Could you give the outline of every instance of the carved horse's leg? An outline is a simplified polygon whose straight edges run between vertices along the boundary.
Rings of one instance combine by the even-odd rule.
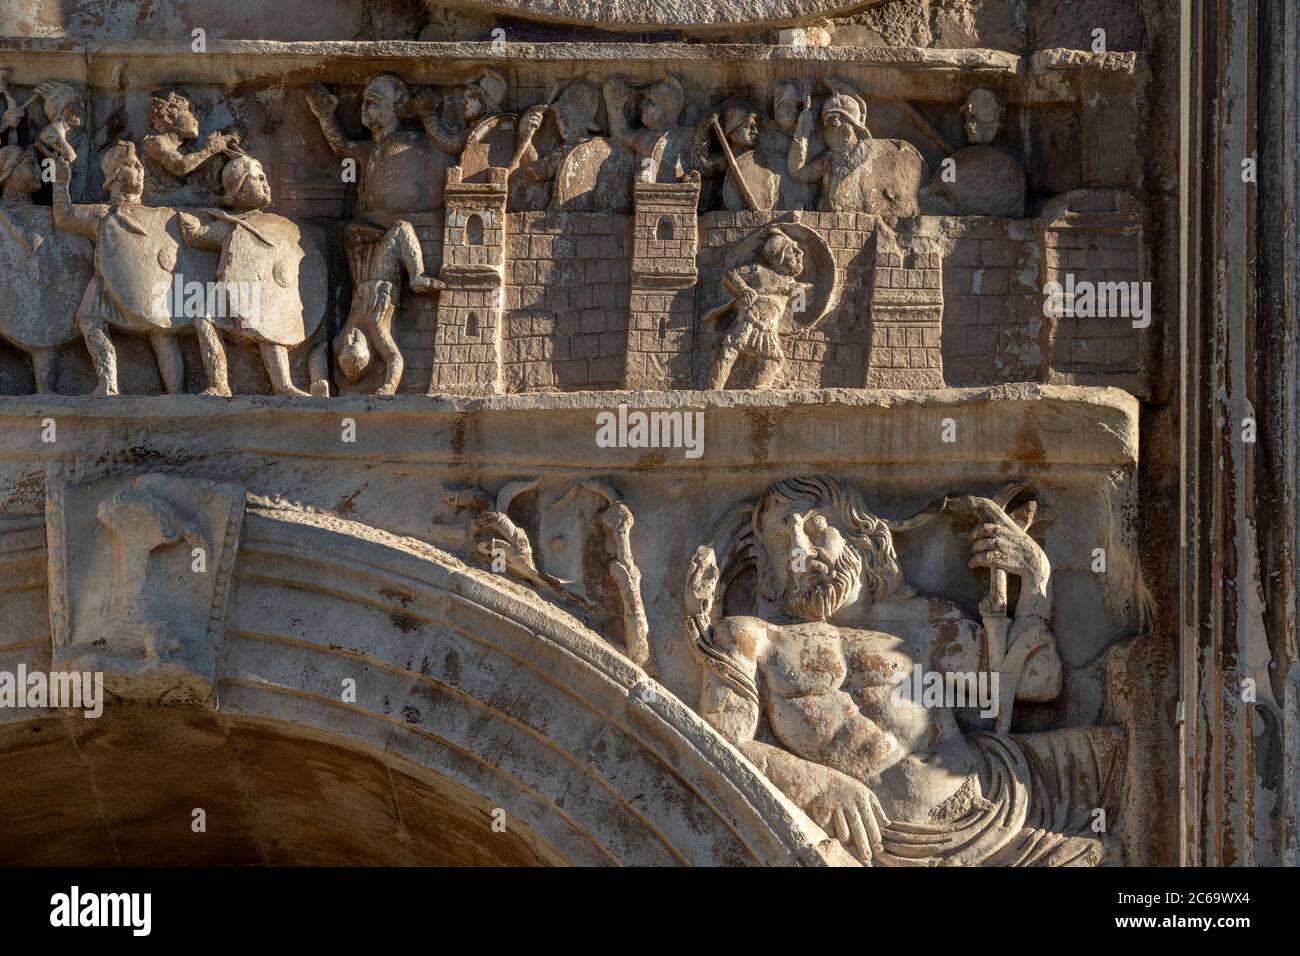
[[[200,350],[208,386],[201,394],[213,396],[229,397],[231,393],[228,378],[228,367],[225,349],[214,323],[207,317],[195,319],[194,327],[199,339]]]
[[[297,388],[292,382],[287,347],[264,342],[259,344],[259,351],[275,394],[284,394],[310,398],[310,393]]]
[[[49,393],[53,391],[52,387],[55,375],[55,353],[53,349],[36,349],[31,354],[35,384],[35,391],[39,394]]]
[[[167,394],[178,394],[184,392],[184,364],[180,344],[176,336],[166,333],[155,333],[148,336],[155,355]]]

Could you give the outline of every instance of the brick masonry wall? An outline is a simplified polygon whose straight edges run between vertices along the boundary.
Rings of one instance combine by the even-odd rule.
[[[952,386],[983,385],[1012,381],[1037,381],[1041,377],[1046,331],[1043,314],[1040,278],[1040,255],[1034,222],[969,216],[959,221],[959,234],[943,263],[944,312],[942,351],[946,382]]]
[[[514,213],[508,214],[505,377],[507,391],[568,390],[621,387],[625,363],[682,349],[683,359],[644,370],[646,374],[670,375],[676,387],[698,388],[726,327],[703,327],[693,345],[682,330],[724,299],[721,278],[729,249],[791,214],[718,211],[699,217],[699,277],[691,318],[674,290],[630,290],[631,216],[605,213]],[[1050,373],[1083,383],[1114,384],[1141,390],[1147,337],[1123,318],[1062,318],[1053,325],[1044,319],[1042,284],[1069,271],[1089,281],[1141,281],[1141,234],[1115,226],[1047,228],[1037,221],[968,217],[948,220],[946,231],[954,237],[941,261],[943,302],[941,350],[944,381],[953,387],[1042,380],[1048,362]],[[828,240],[844,283],[839,307],[813,330],[791,329],[782,337],[787,360],[780,387],[859,387],[868,381],[868,366],[897,367],[892,350],[926,348],[934,333],[871,322],[873,284],[894,280],[892,258],[876,262],[874,217],[865,214],[800,212],[792,219],[816,229]],[[394,331],[408,363],[401,392],[424,393],[429,386],[436,329],[436,296],[419,297],[403,289]],[[442,259],[442,212],[410,216],[420,238],[428,272],[437,272]],[[655,319],[645,328],[629,327],[629,304],[635,297],[637,309]],[[743,386],[752,370],[738,362],[732,384]],[[372,371],[357,390],[373,388],[380,380]],[[920,258],[934,253],[916,253],[910,264],[924,268]]]
[[[1055,318],[1052,339],[1052,367],[1055,372],[1076,377],[1093,377],[1103,375],[1139,374],[1144,353],[1144,332],[1132,326],[1134,319],[1124,316],[1067,316]],[[1141,236],[1106,228],[1076,227],[1062,229],[1052,228],[1044,233],[1044,281],[1056,281],[1065,284],[1067,274],[1072,275],[1076,284],[1085,281],[1093,283],[1131,283],[1143,280]]]
[[[507,227],[507,261],[505,378],[507,391],[610,389],[620,387],[628,335],[629,271],[631,216],[607,213],[567,212],[509,213]]]

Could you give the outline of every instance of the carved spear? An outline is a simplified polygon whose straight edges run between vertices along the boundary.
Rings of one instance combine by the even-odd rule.
[[[737,188],[750,211],[757,211],[759,207],[742,175],[724,132],[718,120],[718,116],[715,112],[709,117],[712,127],[718,137],[731,173],[735,177]]]

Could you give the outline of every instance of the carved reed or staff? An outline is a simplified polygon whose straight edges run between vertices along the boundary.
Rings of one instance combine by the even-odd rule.
[[[757,211],[759,206],[743,177],[725,134],[718,120],[718,115],[715,113],[710,116],[710,124],[718,137],[729,168],[736,181],[736,186],[749,210]]]

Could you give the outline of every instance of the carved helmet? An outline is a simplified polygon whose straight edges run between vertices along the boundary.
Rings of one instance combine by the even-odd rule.
[[[845,92],[836,92],[827,98],[823,106],[822,115],[823,123],[832,116],[837,115],[845,122],[861,135],[869,135],[869,131],[866,125],[866,107],[865,102],[861,97]]]
[[[664,79],[652,84],[644,91],[644,96],[652,100],[660,105],[669,122],[675,123],[685,105],[685,88],[679,79],[672,73],[668,73]]]
[[[749,117],[758,115],[748,100],[738,100],[726,106],[723,112],[723,125],[725,133],[729,134],[745,123]]]
[[[580,80],[569,84],[561,91],[551,109],[558,112],[562,108],[570,108],[580,117],[586,121],[588,132],[595,134],[603,131],[603,127],[596,121],[601,102],[601,94],[595,85],[585,80]]]
[[[348,330],[337,352],[337,359],[339,368],[350,382],[355,382],[363,376],[371,364],[372,357],[368,339],[364,333],[355,327]]]
[[[240,193],[250,176],[254,175],[255,171],[264,172],[260,162],[253,157],[241,151],[234,154],[233,158],[224,164],[221,171],[221,184],[220,201],[227,206]]]

